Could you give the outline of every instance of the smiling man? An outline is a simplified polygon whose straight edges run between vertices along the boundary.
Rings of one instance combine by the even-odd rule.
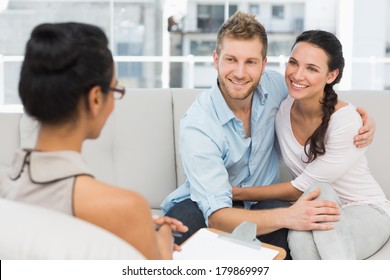
[[[287,238],[287,229],[306,230],[331,230],[333,222],[338,220],[340,211],[337,205],[331,201],[313,200],[320,194],[318,189],[292,204],[277,200],[270,200],[258,202],[246,202],[238,206],[232,200],[232,186],[261,186],[279,182],[279,157],[276,148],[277,144],[274,127],[276,114],[281,102],[288,94],[283,76],[273,71],[265,71],[268,41],[266,31],[253,15],[237,12],[222,25],[217,36],[216,49],[213,54],[214,66],[218,73],[217,81],[212,87],[200,94],[182,118],[180,126],[180,152],[187,181],[167,197],[162,204],[162,208],[166,215],[177,218],[189,227],[189,231],[176,241],[179,245],[200,228],[207,226],[230,232],[243,221],[249,221],[256,224],[258,238],[265,242],[283,247],[288,253]]]

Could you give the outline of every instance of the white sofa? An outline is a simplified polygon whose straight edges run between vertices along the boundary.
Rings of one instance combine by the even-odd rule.
[[[185,180],[177,145],[180,118],[201,90],[197,89],[129,89],[124,99],[117,102],[114,112],[108,121],[99,139],[85,142],[83,153],[97,178],[122,187],[136,190],[147,198],[154,212],[159,213],[159,205],[166,196]],[[42,221],[53,220],[53,215],[64,216],[47,210],[0,199],[0,219],[2,226],[0,232],[0,259],[17,258],[57,258],[61,259],[72,258],[80,259],[87,258],[143,258],[127,244],[123,252],[105,249],[104,244],[112,242],[121,243],[118,239],[100,229],[92,228],[89,236],[107,235],[103,244],[88,239],[87,245],[80,249],[76,240],[86,233],[73,234],[71,242],[63,243],[67,245],[54,247],[45,240],[63,240],[61,236],[71,231],[78,232],[78,227],[93,227],[73,217],[62,217],[55,219],[60,229],[57,233],[51,223],[46,224]],[[382,91],[350,91],[340,93],[340,97],[351,102],[355,105],[365,107],[377,122],[377,130],[374,142],[368,150],[370,168],[388,197],[390,197],[390,179],[387,161],[390,157],[390,150],[387,146],[390,141],[390,113],[388,107],[390,103],[390,92]],[[28,147],[33,145],[36,129],[29,119],[22,118],[22,108],[17,106],[2,106],[0,110],[0,128],[2,132],[0,151],[0,171],[11,164],[14,152],[19,146]],[[42,232],[46,233],[40,242],[39,249],[31,249],[27,243],[23,249],[17,246],[20,237],[34,235],[38,240]],[[390,259],[390,240],[386,245],[369,259]],[[282,180],[288,180],[287,173],[282,167]],[[103,249],[100,254],[96,254],[101,245]],[[75,225],[68,220],[76,220]],[[46,227],[52,227],[49,232]],[[15,244],[14,248],[8,244]]]

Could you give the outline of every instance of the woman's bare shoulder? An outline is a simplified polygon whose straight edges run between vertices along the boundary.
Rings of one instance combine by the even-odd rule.
[[[141,210],[149,207],[148,203],[142,195],[132,190],[122,188],[100,181],[88,176],[79,176],[76,180],[74,188],[74,196],[73,198],[75,214],[77,215],[77,210],[92,210],[93,207],[96,212],[100,210],[111,208],[127,210],[141,208]]]

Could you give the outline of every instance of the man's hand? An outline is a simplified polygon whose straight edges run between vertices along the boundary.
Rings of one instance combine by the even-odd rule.
[[[373,118],[369,116],[367,112],[364,108],[360,107],[357,107],[357,112],[361,115],[363,123],[363,126],[359,129],[358,133],[359,134],[354,137],[354,145],[358,148],[366,147],[367,146],[372,143],[374,137],[375,131],[375,122]]]
[[[340,217],[341,211],[337,203],[331,201],[323,200],[313,200],[318,197],[320,193],[320,189],[319,188],[314,191],[300,198],[290,208],[286,208],[287,222],[287,227],[291,229],[300,230],[330,230],[334,228],[334,225],[331,223],[338,221]]]

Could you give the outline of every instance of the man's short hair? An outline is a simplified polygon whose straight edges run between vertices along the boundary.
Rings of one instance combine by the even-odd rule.
[[[247,40],[257,38],[259,38],[263,46],[262,55],[264,59],[267,54],[268,43],[267,34],[265,29],[263,25],[256,19],[255,15],[238,11],[230,17],[220,28],[217,35],[216,51],[219,56],[222,46],[224,37],[241,40]]]

